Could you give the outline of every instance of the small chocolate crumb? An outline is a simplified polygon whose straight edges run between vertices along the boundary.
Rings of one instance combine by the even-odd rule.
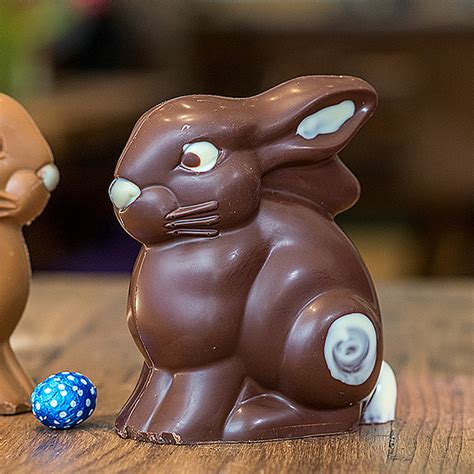
[[[160,441],[164,444],[173,444],[173,445],[177,444],[181,444],[181,436],[175,433],[162,432],[160,437],[161,439]]]

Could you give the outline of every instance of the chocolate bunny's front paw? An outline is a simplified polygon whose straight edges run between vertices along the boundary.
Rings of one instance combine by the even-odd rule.
[[[5,191],[16,198],[18,203],[16,207],[10,211],[9,215],[17,221],[21,225],[27,225],[37,217],[45,208],[50,196],[48,189],[44,185],[42,180],[31,170],[20,170],[13,174],[7,184]]]
[[[11,215],[13,211],[17,209],[19,204],[19,200],[13,195],[5,191],[0,190],[0,218],[7,217]]]

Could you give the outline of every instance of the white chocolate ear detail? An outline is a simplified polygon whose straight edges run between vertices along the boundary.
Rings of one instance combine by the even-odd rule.
[[[354,115],[355,111],[355,105],[353,101],[349,100],[345,100],[335,105],[324,108],[313,114],[308,116],[301,121],[297,128],[296,134],[308,140],[316,138],[319,134],[329,134],[338,131],[344,123]]]
[[[140,196],[141,192],[140,188],[135,184],[127,179],[121,178],[116,178],[111,184],[109,188],[109,196],[112,202],[119,210],[123,210],[129,206]]]
[[[333,322],[328,331],[324,348],[324,354],[327,365],[332,377],[348,385],[359,385],[365,382],[373,372],[375,365],[377,353],[377,340],[374,326],[368,317],[360,313],[353,313],[341,317]]]

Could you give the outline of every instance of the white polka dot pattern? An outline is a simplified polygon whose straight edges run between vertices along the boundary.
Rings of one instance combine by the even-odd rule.
[[[97,394],[96,389],[90,380],[82,374],[75,372],[62,372],[57,374],[52,375],[39,384],[35,389],[31,397],[33,413],[38,420],[46,426],[53,429],[66,429],[71,428],[79,424],[92,415],[95,409]]]

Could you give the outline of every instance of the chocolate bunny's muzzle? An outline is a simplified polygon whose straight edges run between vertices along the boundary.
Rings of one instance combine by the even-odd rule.
[[[148,186],[141,189],[134,183],[124,178],[115,178],[109,188],[109,196],[115,208],[118,219],[127,232],[140,242],[149,244],[179,236],[214,237],[219,233],[216,227],[221,217],[217,214],[218,202],[214,200],[181,206],[173,192],[167,187],[159,185]],[[142,226],[143,219],[151,214],[154,216],[152,225]]]

